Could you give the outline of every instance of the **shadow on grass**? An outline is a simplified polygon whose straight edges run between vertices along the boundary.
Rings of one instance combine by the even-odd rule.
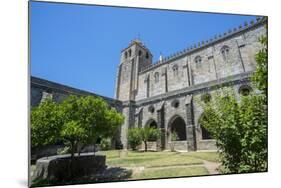
[[[47,179],[43,180],[38,179],[33,181],[31,187],[51,186],[63,185],[82,184],[93,183],[110,182],[126,180],[131,177],[132,173],[132,170],[124,169],[126,168],[116,167],[108,167],[108,168],[96,174],[79,177],[73,178],[72,180],[68,181],[58,181],[54,179]]]

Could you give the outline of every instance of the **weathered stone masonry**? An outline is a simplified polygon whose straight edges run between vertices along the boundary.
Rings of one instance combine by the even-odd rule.
[[[249,81],[249,77],[256,68],[255,55],[262,46],[258,39],[263,35],[268,35],[265,26],[266,19],[257,18],[257,20],[251,22],[230,30],[207,41],[203,41],[199,43],[165,58],[161,58],[158,62],[152,64],[152,55],[149,50],[141,41],[137,40],[132,41],[121,53],[121,59],[118,70],[115,95],[117,99],[122,101],[127,104],[126,109],[123,113],[127,120],[124,124],[121,130],[121,140],[124,146],[128,147],[127,142],[127,132],[130,127],[157,126],[161,131],[161,137],[157,142],[158,149],[169,149],[171,141],[171,133],[175,131],[179,138],[175,143],[176,149],[188,151],[197,150],[205,150],[216,149],[215,143],[204,128],[198,121],[204,112],[198,103],[203,93],[211,96],[214,91],[223,86],[232,87],[236,93],[238,98],[242,90],[256,91],[251,85]]]
[[[115,108],[125,116],[125,120],[120,130],[119,138],[122,143],[124,149],[129,148],[127,141],[128,133],[128,129],[134,127],[153,126],[161,130],[161,137],[157,142],[156,146],[157,150],[161,150],[170,149],[172,131],[177,133],[178,139],[175,143],[175,149],[187,151],[200,150],[211,150],[216,149],[215,142],[208,134],[204,128],[198,121],[204,112],[197,101],[201,99],[202,94],[206,94],[210,95],[220,87],[226,86],[233,88],[238,98],[242,91],[246,90],[256,92],[257,90],[250,85],[249,77],[255,69],[256,65],[254,56],[258,51],[262,47],[258,39],[263,35],[268,35],[265,27],[266,19],[257,18],[257,20],[251,22],[230,30],[209,40],[201,42],[188,48],[167,57],[163,58],[156,63],[152,63],[152,55],[148,48],[139,40],[135,40],[130,43],[128,47],[122,50],[121,55],[120,63],[117,70],[115,85],[115,99],[99,96],[107,101],[109,105]],[[38,78],[31,77],[31,106],[37,106],[45,97],[50,96],[56,101],[60,101],[70,94],[81,95],[89,95],[100,96],[95,94],[66,86]]]

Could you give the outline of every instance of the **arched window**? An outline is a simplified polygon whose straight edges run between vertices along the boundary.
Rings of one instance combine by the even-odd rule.
[[[197,64],[201,63],[202,59],[200,56],[196,56],[195,59],[195,63]]]
[[[157,124],[155,120],[152,119],[148,120],[148,121],[145,125],[145,126],[155,129],[157,129]],[[157,136],[155,135],[150,135],[148,139],[148,141],[157,141]]]
[[[209,132],[210,131],[206,130],[207,129],[203,126],[201,126],[202,136],[202,138],[203,140],[208,139],[212,139],[212,137]]]
[[[125,58],[126,60],[128,56],[127,50],[124,54]]]
[[[198,122],[200,126],[201,130],[202,138],[203,140],[208,139],[212,139],[212,137],[209,131],[205,128],[203,124],[202,124],[204,120],[204,118],[206,118],[205,114],[204,113],[200,116],[199,121],[200,122]]]
[[[141,56],[142,55],[142,51],[140,50],[139,49],[138,55]]]
[[[228,46],[224,45],[221,49],[221,53],[224,61],[228,61],[229,60],[229,56],[230,48]]]
[[[175,133],[177,136],[176,140],[178,141],[185,140],[186,140],[186,126],[185,122],[181,117],[177,116],[174,117],[170,120],[168,124],[170,136],[169,140],[171,140],[172,139],[171,134]]]
[[[146,59],[149,59],[149,55],[147,51],[146,54]]]
[[[240,94],[242,95],[245,96],[249,95],[252,90],[252,88],[248,85],[243,85],[241,86],[240,87],[238,91],[239,93]]]
[[[132,53],[131,55],[132,52],[130,48],[128,52],[129,52],[129,57],[131,57]]]
[[[159,81],[159,73],[157,72],[156,71],[154,75],[155,81],[155,83],[158,83]]]
[[[175,65],[172,67],[174,76],[177,76],[178,74],[178,65]]]

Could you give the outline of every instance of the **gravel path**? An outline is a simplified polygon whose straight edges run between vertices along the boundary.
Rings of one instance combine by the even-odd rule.
[[[219,174],[218,169],[218,168],[220,164],[215,162],[205,161],[207,160],[202,160],[204,164],[204,167],[208,170],[209,174]]]

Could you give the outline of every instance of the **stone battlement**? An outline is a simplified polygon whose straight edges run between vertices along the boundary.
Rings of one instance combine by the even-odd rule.
[[[244,25],[239,25],[239,26],[222,33],[222,34],[215,35],[214,37],[204,41],[199,42],[188,47],[182,50],[165,57],[163,57],[162,61],[159,61],[159,60],[148,66],[144,67],[140,70],[140,73],[143,73],[160,66],[176,59],[202,49],[209,46],[226,39],[235,35],[241,32],[245,32],[245,31],[253,28],[259,26],[267,21],[266,17],[257,17],[256,20],[252,20],[249,22],[245,22]]]

